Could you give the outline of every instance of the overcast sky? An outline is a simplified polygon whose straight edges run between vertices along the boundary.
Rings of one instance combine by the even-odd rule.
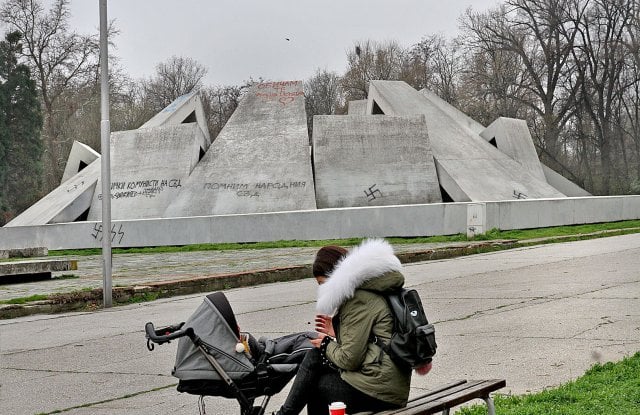
[[[209,85],[236,85],[250,77],[274,80],[302,80],[311,76],[317,67],[343,73],[346,65],[346,52],[358,40],[395,40],[402,46],[407,47],[420,41],[424,36],[437,33],[453,36],[458,32],[458,18],[469,7],[481,12],[496,5],[497,0],[329,0],[320,1],[298,0],[146,0],[108,0],[108,18],[115,21],[120,33],[114,40],[116,48],[110,50],[110,54],[119,56],[122,68],[134,78],[149,77],[154,74],[156,65],[174,55],[192,58],[208,68],[208,74],[204,82]],[[71,26],[80,33],[96,33],[99,26],[99,0],[71,0]],[[45,0],[47,6],[53,1]]]

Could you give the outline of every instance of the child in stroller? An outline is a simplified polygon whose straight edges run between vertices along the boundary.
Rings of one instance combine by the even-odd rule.
[[[235,316],[225,295],[221,291],[206,296],[202,304],[186,322],[156,329],[151,321],[145,325],[148,350],[154,350],[154,344],[162,344],[179,338],[175,365],[171,374],[179,379],[177,391],[201,396],[201,411],[203,411],[203,396],[219,396],[238,399],[241,409],[241,415],[263,415],[270,397],[279,392],[294,376],[307,350],[314,348],[308,340],[316,336],[315,332],[296,333],[275,339],[261,338],[257,340],[249,333],[240,332]],[[264,396],[261,406],[254,406],[255,398]]]

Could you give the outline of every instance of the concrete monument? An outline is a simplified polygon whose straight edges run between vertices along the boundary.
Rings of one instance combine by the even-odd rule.
[[[397,205],[406,204],[434,203],[442,201],[424,116],[350,116],[315,116],[313,146],[316,195],[318,208]]]
[[[441,186],[447,194],[443,199],[459,202],[471,201],[502,200],[528,198],[553,198],[566,196],[545,181],[527,171],[516,161],[490,144],[472,131],[469,125],[460,123],[454,111],[445,110],[402,81],[371,81],[369,92],[367,113],[372,114],[403,115],[422,114],[426,116],[427,126]]]
[[[195,122],[167,126],[142,128],[134,130],[111,133],[111,162],[113,167],[111,174],[111,215],[113,220],[122,219],[135,219],[164,217],[165,209],[178,195],[182,186],[200,159],[202,152],[202,144],[206,141],[201,129]],[[101,182],[99,179],[96,190],[87,220],[101,220],[102,204]]]
[[[304,100],[301,81],[264,82],[252,87],[202,159],[182,187],[180,192],[165,212],[165,217],[250,213],[316,209]]]
[[[371,81],[367,100],[349,102],[349,115],[314,116],[312,146],[309,146],[302,81],[284,81],[259,83],[250,89],[216,139],[211,141],[201,103],[196,93],[184,95],[136,130],[111,133],[111,191],[113,227],[111,231],[113,246],[135,246],[259,240],[337,238],[360,236],[412,236],[463,232],[481,233],[494,226],[512,230],[517,223],[526,226],[548,226],[637,217],[640,206],[637,198],[584,200],[564,196],[590,196],[584,190],[540,163],[525,121],[500,117],[487,128],[427,90],[417,91],[402,81]],[[32,206],[0,230],[0,245],[19,246],[38,244],[51,248],[95,246],[104,235],[98,222],[101,218],[100,161],[96,153],[78,143],[71,152],[63,184]]]

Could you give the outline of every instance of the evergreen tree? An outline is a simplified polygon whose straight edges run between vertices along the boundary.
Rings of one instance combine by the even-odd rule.
[[[31,73],[27,66],[19,63],[17,57],[21,50],[21,36],[19,32],[7,33],[4,41],[0,41],[0,225],[3,225],[14,216],[27,208],[41,196],[42,179],[42,159],[43,149],[40,133],[43,121],[35,82],[31,78]]]

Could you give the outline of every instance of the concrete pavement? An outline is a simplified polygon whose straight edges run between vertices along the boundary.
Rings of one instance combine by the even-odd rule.
[[[272,249],[246,249],[222,251],[209,251],[145,254],[118,254],[113,256],[113,274],[112,279],[114,301],[125,302],[132,294],[154,293],[164,297],[252,285],[269,282],[308,278],[317,247],[303,248],[294,247]],[[77,262],[77,270],[52,273],[55,279],[0,285],[0,300],[6,300],[30,297],[36,295],[64,295],[47,300],[29,302],[25,304],[0,304],[0,319],[39,313],[79,310],[90,304],[102,304],[102,292],[97,290],[103,288],[102,255],[86,256],[67,256],[63,257],[49,256],[48,260],[63,260]],[[395,246],[396,252],[403,262],[414,262],[422,260],[466,255],[472,253],[515,246],[515,241],[478,241],[414,244],[400,244]],[[64,278],[70,274],[73,278]]]
[[[421,294],[429,317],[436,325],[439,347],[434,370],[426,377],[413,376],[412,395],[455,378],[506,378],[508,387],[503,391],[519,394],[555,386],[579,376],[596,361],[618,360],[640,349],[640,236],[640,234],[541,246],[405,265],[407,285],[415,287]],[[188,318],[202,301],[202,293],[94,312],[40,315],[0,321],[0,351],[1,363],[0,412],[11,414],[47,414],[59,410],[69,414],[197,414],[197,397],[177,393],[170,373],[175,355],[175,342],[150,352],[146,350],[143,329],[144,323],[151,321],[158,325],[174,323]],[[311,328],[316,288],[312,279],[225,290],[243,330],[272,337]],[[236,401],[212,397],[206,399],[208,414],[239,414]],[[274,408],[287,396],[285,391],[275,396],[269,408]]]

